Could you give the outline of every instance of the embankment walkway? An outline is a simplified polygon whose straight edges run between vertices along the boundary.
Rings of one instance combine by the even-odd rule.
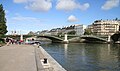
[[[38,46],[28,45],[8,45],[10,46],[6,46],[0,47],[0,71],[67,71],[60,65],[41,47],[38,48]],[[44,62],[44,58],[47,58],[47,62],[45,65]]]

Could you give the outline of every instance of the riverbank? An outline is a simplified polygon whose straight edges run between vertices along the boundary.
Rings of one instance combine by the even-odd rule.
[[[42,52],[40,53],[44,55],[42,56],[48,60],[48,64],[45,64],[49,66],[48,67],[52,69],[54,71],[67,71],[55,60],[52,56],[51,58],[51,54],[50,56],[40,45],[39,47],[39,51]],[[44,65],[43,63],[43,67],[46,67]],[[42,62],[42,59],[41,60]]]
[[[0,49],[0,71],[67,71],[48,54],[40,45],[39,49],[37,45],[18,45],[14,44],[12,45],[6,46],[2,46]]]

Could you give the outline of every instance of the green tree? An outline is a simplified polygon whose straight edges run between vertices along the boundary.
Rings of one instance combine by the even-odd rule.
[[[111,36],[111,40],[112,39],[114,43],[119,40],[120,36],[120,32],[117,32]]]
[[[6,20],[5,15],[5,10],[3,10],[3,7],[1,3],[0,6],[0,38],[3,38],[4,36],[7,32]]]
[[[92,29],[85,29],[84,35],[90,35],[94,33],[90,30]]]
[[[71,31],[66,34],[72,35],[75,35],[76,33],[76,31]]]
[[[34,35],[36,34],[32,31],[31,31],[27,34],[30,35]]]

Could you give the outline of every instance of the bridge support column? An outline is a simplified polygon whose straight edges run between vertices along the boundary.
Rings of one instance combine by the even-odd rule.
[[[67,38],[67,34],[65,34],[65,38],[63,42],[65,43],[69,43],[68,39]]]
[[[23,41],[23,35],[21,33],[20,37],[20,41]]]

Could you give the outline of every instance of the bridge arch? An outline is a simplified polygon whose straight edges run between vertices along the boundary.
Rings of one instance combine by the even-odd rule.
[[[114,34],[111,36],[111,40],[112,39],[114,43],[118,41],[120,41],[120,32],[118,32]]]
[[[107,39],[104,39],[96,36],[90,35],[84,35],[80,37],[83,39],[85,39],[86,42],[108,42]]]
[[[47,38],[51,40],[52,40],[53,43],[59,43],[65,40],[63,40],[63,39],[58,37],[52,36],[37,36],[38,38],[41,37]]]

